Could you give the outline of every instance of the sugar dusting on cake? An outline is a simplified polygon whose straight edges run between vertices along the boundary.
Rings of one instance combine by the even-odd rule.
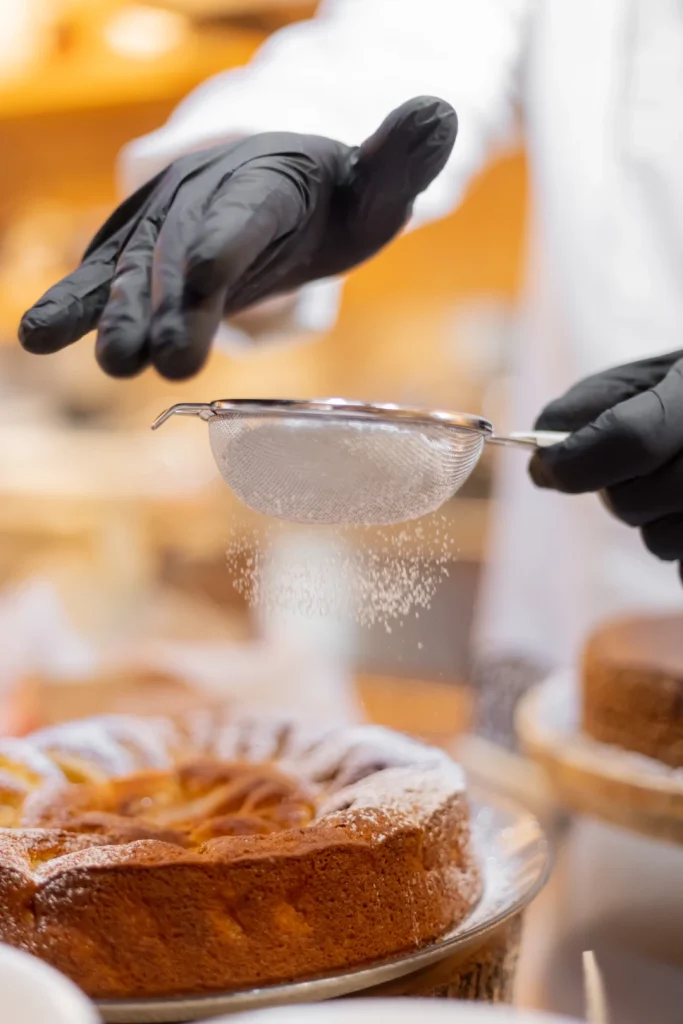
[[[17,766],[22,774],[24,770],[28,775],[33,776],[37,779],[64,779],[64,775],[60,768],[44,753],[31,743],[23,739],[8,737],[4,737],[0,742],[0,760],[8,766]]]
[[[213,756],[259,762],[276,761],[279,769],[314,785],[322,796],[315,821],[327,825],[342,824],[349,834],[380,843],[400,829],[420,827],[431,818],[436,829],[440,810],[465,794],[465,780],[462,770],[443,752],[376,725],[337,728],[277,717],[246,718],[230,722],[218,713],[202,723],[203,742]],[[95,754],[97,767],[106,765],[113,776],[173,762],[180,734],[165,720],[138,720],[124,716],[108,716],[43,730],[19,745],[44,760],[53,750],[79,753],[86,758]],[[138,857],[143,848],[133,842],[107,844],[104,836],[81,837],[73,844],[58,844],[31,866],[43,880],[55,873],[55,861],[62,861],[61,869],[110,864],[126,856],[120,846],[137,847]],[[188,723],[191,736],[197,723]],[[181,858],[189,851],[178,851]]]
[[[451,799],[463,797],[465,790],[465,780],[463,772],[457,765],[451,763],[434,768],[417,769],[413,767],[387,768],[336,792],[321,803],[319,810],[321,816],[345,813],[353,820],[371,822],[380,814],[391,817],[392,821],[412,825],[419,825],[426,819],[438,813]]]
[[[114,738],[102,722],[97,720],[86,720],[63,724],[42,730],[31,736],[31,742],[44,753],[52,757],[56,752],[60,755],[87,759],[96,767],[115,777],[134,772],[138,766],[132,753]]]
[[[336,730],[322,737],[321,741],[292,761],[298,771],[313,782],[328,782],[331,788],[342,788],[380,770],[392,767],[433,767],[450,765],[450,759],[442,752],[379,726],[366,725]]]

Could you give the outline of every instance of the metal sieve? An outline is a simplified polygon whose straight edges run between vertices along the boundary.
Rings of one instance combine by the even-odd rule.
[[[474,469],[486,443],[534,449],[560,442],[567,434],[542,432],[496,436],[489,420],[465,413],[415,410],[391,404],[373,405],[335,398],[319,400],[221,400],[205,404],[197,403],[177,404],[163,412],[151,427],[156,430],[173,415],[194,415],[208,422],[212,451],[223,480],[246,505],[263,514],[300,523],[382,525],[418,518],[439,508],[456,493]]]

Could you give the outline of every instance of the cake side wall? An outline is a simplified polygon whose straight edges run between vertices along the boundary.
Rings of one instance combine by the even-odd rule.
[[[598,741],[618,746],[659,760],[673,768],[683,767],[683,665],[681,677],[638,666],[619,664],[602,656],[598,641],[594,640],[587,645],[583,661],[582,684],[582,725],[585,732]]]

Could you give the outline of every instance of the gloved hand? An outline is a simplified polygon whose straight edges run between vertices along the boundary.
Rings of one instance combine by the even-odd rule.
[[[151,363],[165,378],[180,379],[193,375],[203,366],[220,320],[273,295],[289,292],[310,281],[341,274],[375,254],[403,228],[410,216],[414,200],[444,168],[455,141],[458,122],[453,108],[441,99],[422,97],[410,100],[391,113],[375,133],[356,149],[319,136],[278,133],[262,134],[180,158],[122,203],[97,233],[76,270],[53,287],[23,316],[18,335],[25,349],[34,353],[55,353],[98,326],[96,356],[103,370],[116,378],[135,375]]]
[[[613,514],[629,525],[639,528],[648,549],[660,559],[683,562],[683,350],[615,368],[585,379],[544,409],[536,423],[537,429],[574,431],[565,442],[540,451],[530,460],[531,477],[538,486],[568,493],[602,491]]]

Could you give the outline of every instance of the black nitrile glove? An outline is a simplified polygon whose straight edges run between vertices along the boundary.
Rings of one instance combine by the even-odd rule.
[[[444,168],[456,138],[458,120],[451,106],[438,98],[422,97],[410,100],[389,115],[378,130],[357,149],[317,136],[282,133],[262,134],[180,158],[121,204],[92,240],[78,269],[50,289],[23,317],[18,337],[29,352],[44,354],[62,349],[98,326],[96,354],[102,370],[115,377],[133,376],[151,363],[165,378],[180,379],[194,375],[204,364],[220,320],[274,295],[289,292],[308,282],[341,274],[375,254],[403,228],[410,216],[414,200]]]
[[[574,431],[566,442],[538,452],[531,460],[531,477],[538,486],[568,493],[603,491],[608,505],[617,517],[629,525],[640,529],[647,548],[660,559],[683,562],[683,350],[671,354],[628,364],[585,379],[544,409],[536,423],[537,429]]]

